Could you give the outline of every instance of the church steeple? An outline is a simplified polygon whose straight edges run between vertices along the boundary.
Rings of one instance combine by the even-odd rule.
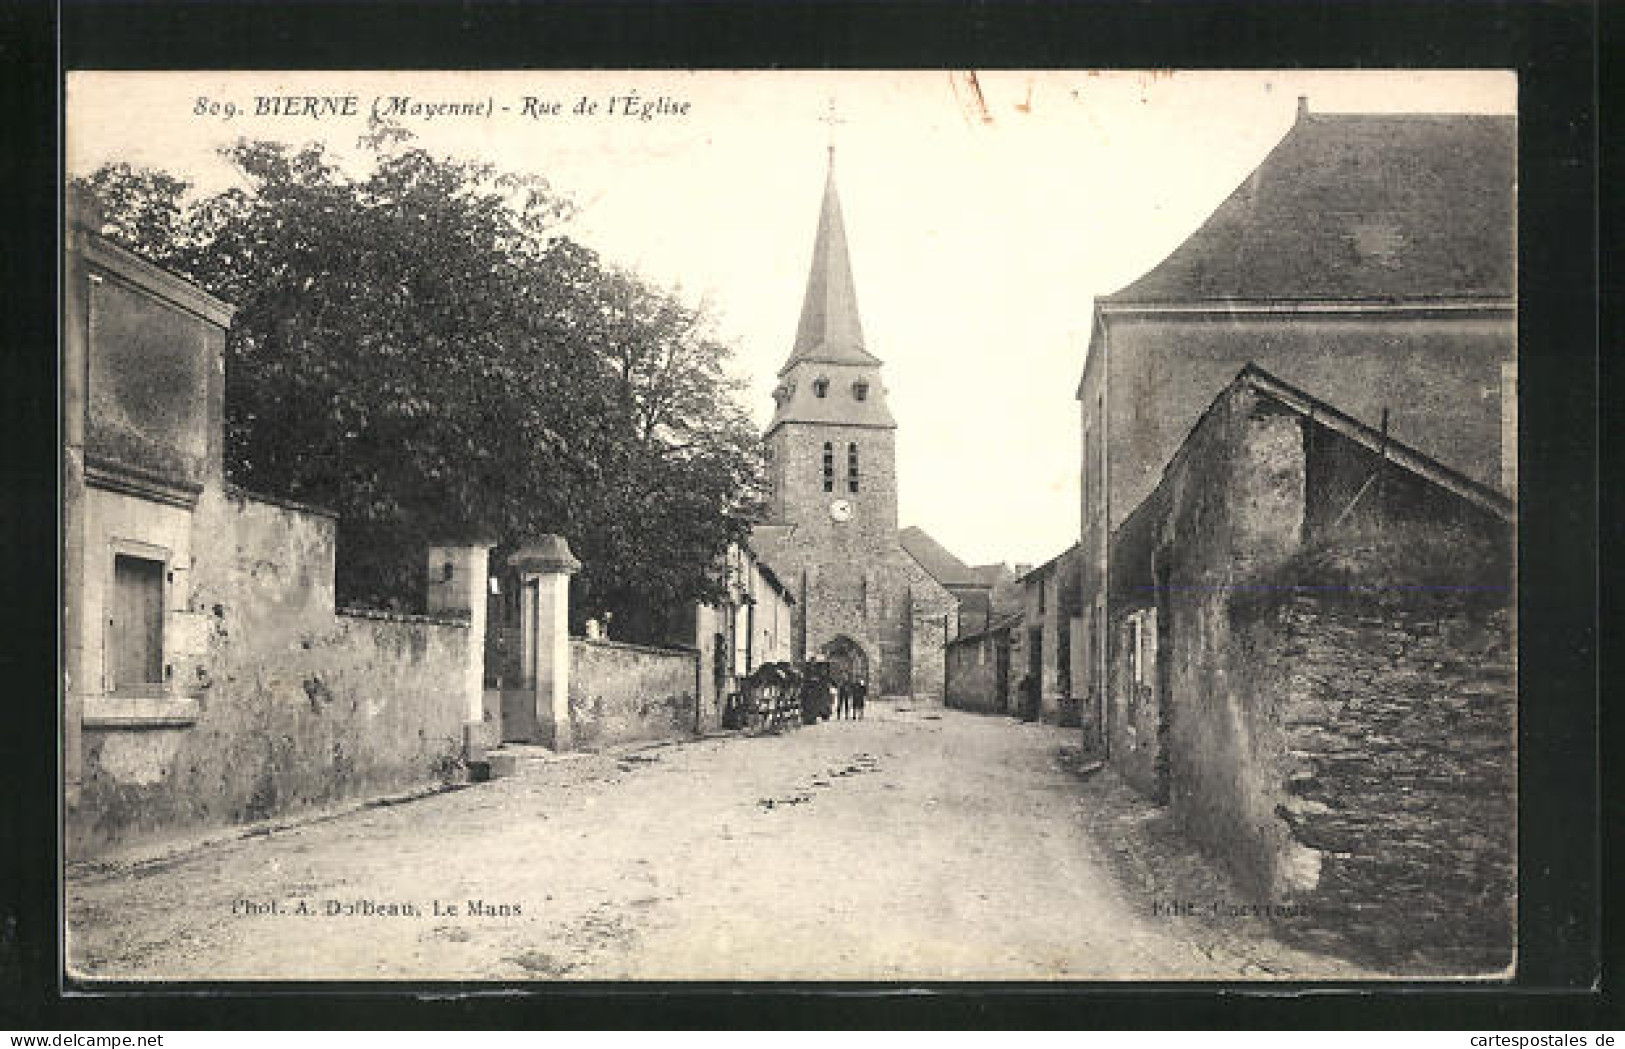
[[[858,365],[877,365],[881,362],[866,350],[848,251],[847,241],[835,179],[834,150],[832,145],[811,265],[799,323],[792,352],[778,374],[785,375],[800,361]]]
[[[886,405],[880,374],[881,361],[865,349],[843,219],[836,187],[832,146],[811,265],[793,349],[779,373],[774,396],[777,407],[767,432],[771,434],[787,423],[837,424],[864,427],[892,428],[896,425]]]

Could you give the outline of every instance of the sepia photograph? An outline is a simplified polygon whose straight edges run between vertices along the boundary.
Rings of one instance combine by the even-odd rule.
[[[797,981],[816,984],[1510,981],[1517,972],[1518,77],[1511,70],[74,71],[65,75],[61,367],[61,784],[63,977],[71,987],[357,981],[535,984]]]

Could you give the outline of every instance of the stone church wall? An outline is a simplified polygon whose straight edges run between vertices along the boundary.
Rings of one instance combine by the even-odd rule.
[[[796,538],[801,544],[816,543],[820,549],[846,545],[896,545],[897,479],[895,472],[895,435],[891,429],[825,424],[785,423],[768,438],[774,459],[771,472],[775,479],[774,502],[778,519],[798,525]],[[847,482],[847,445],[857,444],[859,452],[859,492],[852,493]],[[856,510],[850,522],[832,522],[827,507],[836,499],[846,499]],[[832,491],[825,491],[823,483],[823,443],[831,444],[834,468]]]

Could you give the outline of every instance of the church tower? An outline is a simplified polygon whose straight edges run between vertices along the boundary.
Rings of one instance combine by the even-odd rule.
[[[773,520],[827,533],[832,542],[860,535],[873,538],[897,532],[894,420],[886,404],[879,359],[866,350],[831,156],[810,270],[793,349],[778,374],[775,415],[767,430]]]
[[[800,318],[791,352],[778,374],[775,414],[765,433],[770,486],[769,523],[757,531],[756,547],[797,595],[794,650],[798,659],[822,656],[851,667],[869,682],[871,694],[941,697],[942,645],[947,640],[954,600],[899,544],[894,419],[888,407],[879,359],[865,344],[831,152]]]

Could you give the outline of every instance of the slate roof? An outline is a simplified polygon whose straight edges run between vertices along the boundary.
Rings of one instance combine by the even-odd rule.
[[[1292,300],[1510,298],[1515,294],[1516,124],[1511,116],[1315,114],[1304,108],[1286,136],[1192,236],[1149,273],[1101,301],[1108,304],[1185,303],[1220,300]]]
[[[792,352],[780,371],[780,376],[801,360],[878,366],[880,360],[866,351],[835,177],[832,151],[801,315]]]
[[[934,578],[944,586],[986,586],[975,572],[922,529],[914,525],[898,531],[899,544]]]
[[[990,635],[999,633],[1020,625],[1025,617],[1020,613],[1012,613],[993,620],[983,629],[967,634],[962,634],[947,643],[950,646],[978,641]]]

